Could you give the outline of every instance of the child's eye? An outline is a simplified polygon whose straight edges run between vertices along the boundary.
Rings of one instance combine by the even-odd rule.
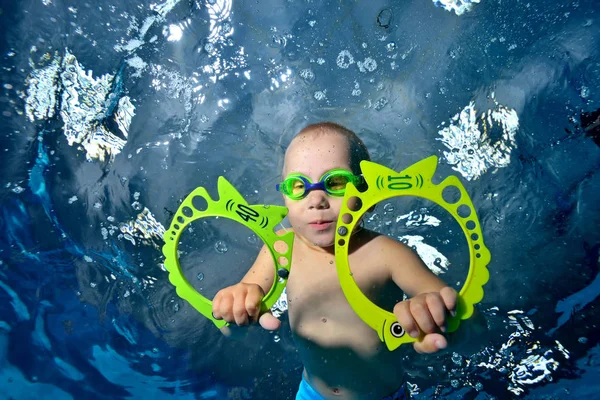
[[[304,183],[300,180],[295,180],[292,185],[292,193],[295,194],[301,194],[304,190]]]
[[[343,176],[335,176],[327,179],[327,183],[328,187],[332,190],[341,190],[345,188],[348,182],[347,178]]]

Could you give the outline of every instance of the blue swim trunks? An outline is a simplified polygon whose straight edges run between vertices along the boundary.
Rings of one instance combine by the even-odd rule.
[[[303,376],[295,400],[324,400],[324,398],[310,386]],[[381,400],[408,400],[409,398],[404,384],[393,394],[385,397]]]

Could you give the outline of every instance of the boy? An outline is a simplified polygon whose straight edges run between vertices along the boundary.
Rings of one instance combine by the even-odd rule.
[[[336,223],[342,205],[345,182],[360,178],[360,161],[370,159],[364,143],[354,133],[339,125],[326,122],[307,126],[297,134],[286,151],[283,171],[284,181],[278,187],[289,210],[288,218],[295,233],[291,270],[287,285],[288,309],[290,326],[305,369],[296,399],[404,399],[406,394],[402,387],[403,369],[379,339],[376,332],[366,325],[353,311],[343,294],[336,272],[334,250]],[[404,330],[413,337],[422,337],[414,346],[417,352],[431,353],[447,347],[447,340],[443,335],[447,313],[453,313],[456,305],[456,292],[428,270],[417,255],[400,242],[368,230],[357,228],[353,233],[348,256],[354,279],[363,292],[372,300],[377,299],[391,280],[411,298],[395,304],[394,313]],[[263,247],[255,262],[241,282],[218,292],[213,301],[214,317],[242,326],[255,321],[268,330],[278,329],[281,322],[269,313],[259,314],[260,301],[272,286],[274,265],[269,251]],[[322,179],[326,185],[318,184]]]

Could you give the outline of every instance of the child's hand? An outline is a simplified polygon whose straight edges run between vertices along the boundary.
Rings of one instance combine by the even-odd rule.
[[[262,288],[256,284],[238,283],[238,284],[222,289],[215,295],[212,305],[212,313],[215,318],[224,320],[232,324],[243,326],[253,323],[259,322],[264,329],[271,330],[279,329],[281,322],[269,312],[260,314],[261,301],[265,294]]]
[[[421,294],[402,302],[397,303],[394,309],[394,313],[400,324],[409,335],[414,338],[424,335],[419,341],[414,343],[415,350],[420,353],[431,353],[436,352],[447,347],[447,339],[439,332],[444,333],[446,329],[446,318],[448,313],[454,315],[457,299],[457,294],[455,290],[446,286],[438,292],[434,292]]]

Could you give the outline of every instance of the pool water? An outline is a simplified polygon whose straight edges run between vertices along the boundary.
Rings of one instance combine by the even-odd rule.
[[[348,126],[364,139],[374,161],[399,171],[431,154],[440,157],[436,180],[453,174],[461,178],[477,210],[492,259],[483,301],[477,306],[489,329],[483,334],[440,355],[416,356],[407,348],[398,352],[398,362],[411,364],[407,381],[415,398],[474,399],[511,398],[551,399],[567,397],[593,399],[600,388],[599,300],[600,292],[600,173],[600,7],[596,1],[372,1],[368,2],[296,1],[172,0],[118,3],[47,0],[0,3],[0,108],[2,113],[0,153],[0,397],[8,399],[119,399],[123,398],[198,399],[293,399],[303,370],[286,322],[278,333],[251,329],[244,340],[230,341],[175,293],[163,264],[162,237],[181,201],[195,188],[203,185],[215,198],[217,177],[225,176],[251,204],[283,204],[276,190],[285,149],[293,134],[308,123],[329,120]],[[459,289],[467,273],[466,243],[457,224],[441,209],[422,199],[394,199],[380,203],[365,225],[413,246],[433,271]],[[209,217],[188,226],[182,238],[181,257],[186,276],[196,289],[208,295],[241,279],[262,243],[247,227]]]

